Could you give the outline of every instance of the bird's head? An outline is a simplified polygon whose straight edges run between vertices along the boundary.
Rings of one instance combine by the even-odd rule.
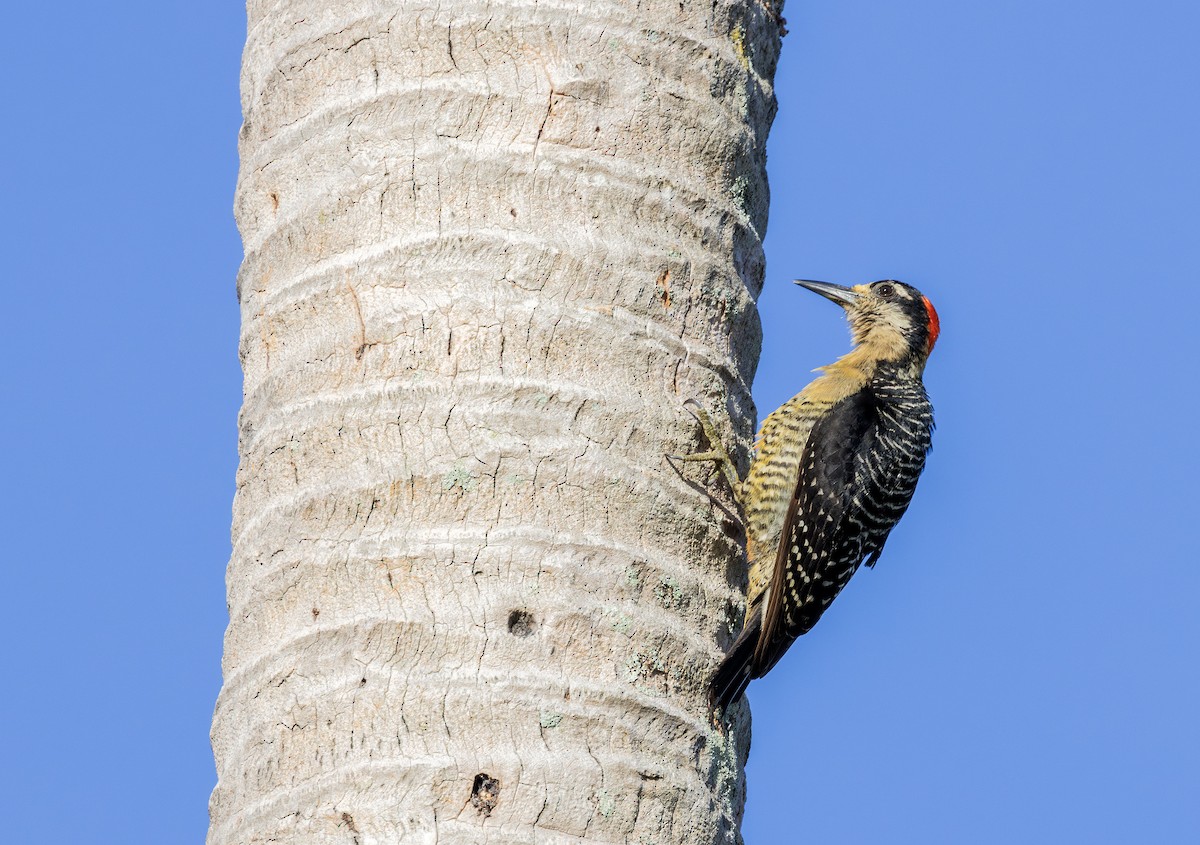
[[[846,311],[855,345],[868,348],[875,359],[888,361],[907,362],[914,364],[918,372],[922,369],[937,340],[939,332],[939,319],[933,304],[914,287],[895,280],[885,280],[849,287],[819,281],[797,280],[796,284],[821,295],[842,306]]]

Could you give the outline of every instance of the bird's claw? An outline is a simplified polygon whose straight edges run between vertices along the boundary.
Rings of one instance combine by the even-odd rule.
[[[730,458],[706,409],[698,399],[690,397],[683,401],[682,406],[699,424],[710,447],[708,451],[686,455],[676,455],[668,456],[684,462],[714,462],[719,472],[726,480],[736,497],[738,493],[740,481],[735,466]]]

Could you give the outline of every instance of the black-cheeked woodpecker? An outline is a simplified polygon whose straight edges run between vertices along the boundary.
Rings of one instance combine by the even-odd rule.
[[[768,417],[759,432],[749,474],[740,481],[706,414],[698,415],[713,450],[687,459],[716,461],[732,484],[745,518],[749,572],[746,619],[742,631],[715,674],[712,688],[714,705],[722,712],[742,695],[749,681],[767,674],[797,637],[809,632],[862,563],[874,566],[889,534],[909,505],[931,444],[933,413],[922,380],[926,362],[939,334],[939,320],[933,305],[917,289],[895,280],[850,287],[811,281],[796,282],[844,307],[855,343],[851,352],[820,371],[822,375]]]

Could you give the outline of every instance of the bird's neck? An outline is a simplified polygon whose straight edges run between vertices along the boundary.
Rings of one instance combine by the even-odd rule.
[[[838,381],[844,380],[865,385],[881,378],[890,381],[911,381],[919,384],[924,370],[924,360],[909,353],[906,347],[888,344],[885,348],[873,343],[862,343],[830,365],[820,368],[826,376]]]
[[[923,363],[911,359],[898,361],[878,361],[871,379],[873,384],[886,385],[898,387],[910,386],[914,389],[923,390]]]

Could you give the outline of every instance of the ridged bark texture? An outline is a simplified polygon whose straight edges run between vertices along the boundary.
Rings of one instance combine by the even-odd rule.
[[[767,197],[764,154],[780,28],[769,6],[754,0],[528,0],[429,2],[266,0],[250,3],[236,212],[247,252],[239,279],[245,388],[228,591],[230,622],[212,736],[219,779],[211,801],[212,845],[267,843],[739,842],[747,719],[731,731],[710,721],[705,686],[740,616],[745,565],[737,532],[701,490],[707,471],[691,464],[678,474],[663,455],[696,448],[697,429],[680,402],[701,397],[744,451],[754,417],[749,389],[761,339],[754,301],[762,283]]]

